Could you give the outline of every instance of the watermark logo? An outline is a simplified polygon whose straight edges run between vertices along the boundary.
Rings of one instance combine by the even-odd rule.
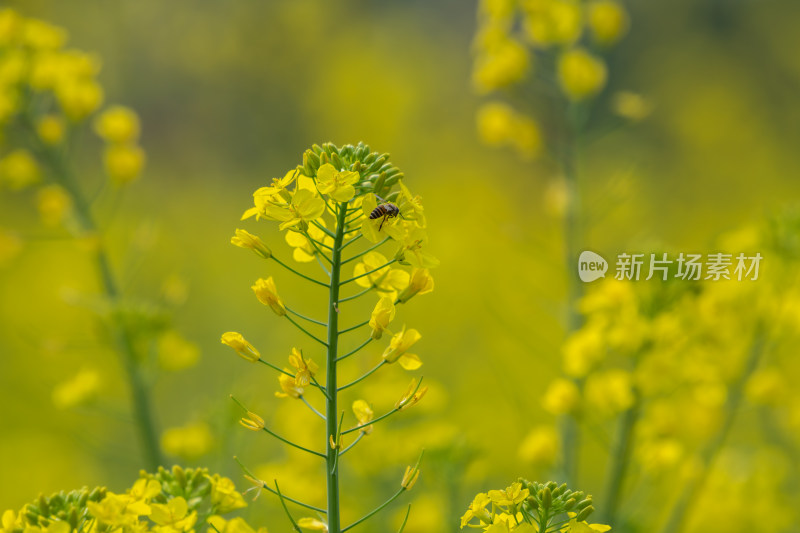
[[[681,253],[676,256],[667,254],[621,253],[616,258],[614,278],[618,280],[640,281],[640,279],[649,280],[655,277],[663,281],[670,279],[721,281],[719,280],[756,281],[759,277],[759,270],[763,256],[759,253],[748,255],[743,253],[735,254],[718,253],[702,254]],[[578,273],[581,280],[588,283],[604,277],[609,267],[605,259],[597,253],[590,251],[583,251],[579,256]]]
[[[582,282],[591,282],[604,277],[608,269],[608,263],[603,257],[596,253],[588,250],[582,252],[579,257],[578,266],[578,274]]]

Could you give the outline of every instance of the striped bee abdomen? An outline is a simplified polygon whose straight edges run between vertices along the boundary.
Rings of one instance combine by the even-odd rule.
[[[390,203],[386,203],[378,206],[369,214],[369,219],[377,219],[381,217],[396,217],[399,213],[399,208],[395,205]]]

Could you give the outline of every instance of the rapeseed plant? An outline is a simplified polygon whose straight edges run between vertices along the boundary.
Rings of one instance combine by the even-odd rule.
[[[277,222],[298,266],[287,264],[257,236],[238,228],[230,241],[319,288],[328,313],[325,320],[303,314],[289,296],[283,293],[273,275],[256,281],[252,288],[258,301],[306,335],[312,347],[292,347],[286,367],[273,360],[280,347],[256,348],[239,332],[225,332],[220,340],[249,362],[259,362],[278,372],[278,399],[298,400],[325,424],[325,440],[317,450],[298,444],[268,428],[264,418],[236,400],[245,413],[240,422],[248,430],[263,432],[323,462],[327,501],[324,509],[283,494],[277,480],[262,481],[242,465],[248,478],[258,490],[264,489],[278,496],[293,528],[341,533],[366,521],[414,486],[420,474],[419,461],[398,478],[398,490],[382,504],[345,527],[340,523],[340,458],[354,448],[360,440],[378,430],[378,423],[418,403],[429,389],[415,378],[390,410],[377,416],[368,400],[359,398],[352,404],[353,422],[345,424],[346,411],[339,403],[340,393],[365,381],[383,367],[396,363],[407,371],[418,370],[423,364],[421,357],[408,351],[423,337],[416,329],[395,323],[399,306],[433,290],[434,282],[429,270],[439,263],[429,252],[423,204],[403,183],[403,173],[388,160],[390,155],[374,152],[365,144],[338,146],[328,143],[306,150],[302,164],[253,193],[254,204],[242,217]],[[388,337],[382,356],[370,370],[347,384],[340,384],[337,378],[340,365],[371,343],[383,340]],[[365,320],[341,328],[339,320],[353,316],[353,302],[372,293],[378,298]],[[350,351],[342,349],[346,333],[364,331],[364,340]],[[296,518],[288,509],[287,502],[315,512],[318,516]],[[315,260],[323,278],[297,270]],[[315,395],[324,402],[324,408],[317,410]]]
[[[99,187],[100,191],[117,190],[137,179],[147,159],[138,142],[141,128],[136,112],[117,104],[103,108],[104,90],[97,80],[101,61],[93,55],[67,47],[68,36],[65,30],[41,20],[25,17],[11,8],[0,9],[0,187],[12,191],[35,188],[36,207],[43,225],[54,230],[62,228],[91,256],[102,295],[99,299],[72,295],[73,301],[95,310],[120,356],[130,391],[130,404],[146,464],[151,470],[163,464],[150,396],[150,385],[156,367],[148,363],[150,344],[157,344],[157,364],[162,370],[175,371],[193,366],[199,358],[198,348],[169,327],[169,310],[175,303],[168,293],[162,302],[135,302],[123,293],[104,239],[104,222],[96,215],[94,202],[101,194],[90,190],[98,185],[84,182],[85,169],[75,169],[76,145],[81,134],[90,124],[105,146],[102,160],[107,179]],[[96,370],[86,368],[54,388],[53,401],[60,408],[72,407],[95,399],[103,379]],[[0,230],[0,255],[20,252],[21,240],[12,233]],[[174,432],[166,442],[175,443]]]

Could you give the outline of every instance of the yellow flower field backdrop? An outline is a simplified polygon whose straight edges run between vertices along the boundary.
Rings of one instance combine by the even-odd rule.
[[[412,502],[407,532],[454,531],[477,493],[505,487],[520,476],[533,481],[561,480],[559,416],[580,412],[581,443],[577,475],[569,488],[590,493],[601,511],[620,416],[645,397],[612,531],[658,531],[683,491],[712,458],[702,493],[693,495],[684,531],[797,531],[800,365],[793,350],[800,327],[798,280],[798,137],[800,62],[797,57],[800,5],[785,1],[623,2],[628,29],[603,55],[605,67],[565,90],[578,98],[602,77],[582,144],[579,178],[582,246],[611,260],[621,253],[762,253],[761,277],[756,282],[596,282],[581,301],[582,329],[566,332],[568,281],[577,265],[564,263],[564,192],[547,144],[558,132],[548,126],[543,98],[571,68],[587,72],[581,53],[556,67],[522,51],[502,50],[503,67],[480,65],[480,20],[505,2],[308,0],[258,2],[31,0],[2,4],[68,31],[68,47],[88,52],[104,120],[90,118],[75,142],[76,179],[89,196],[129,311],[155,331],[145,349],[158,444],[165,463],[206,468],[232,479],[241,492],[251,487],[233,458],[235,454],[260,479],[278,479],[284,492],[323,506],[326,492],[314,460],[241,427],[232,394],[276,431],[304,444],[325,439],[314,415],[297,402],[274,397],[281,388],[276,373],[219,343],[223,332],[238,332],[272,363],[283,367],[304,338],[255,298],[249,286],[271,277],[288,306],[310,300],[317,289],[230,243],[236,227],[253,232],[281,259],[311,257],[303,242],[288,242],[275,223],[239,219],[253,204],[252,193],[302,164],[302,153],[314,143],[367,143],[403,170],[406,185],[424,202],[430,251],[439,259],[433,292],[416,296],[395,317],[391,330],[421,333],[412,350],[424,364],[417,370],[388,365],[342,403],[366,397],[376,414],[390,410],[406,391],[410,378],[424,376],[427,395],[416,406],[374,429],[343,460],[342,515],[349,524],[398,489],[405,469],[426,449],[415,489],[364,530],[397,530]],[[60,223],[68,202],[57,188],[19,186],[43,171],[3,144],[0,167],[0,510],[17,508],[43,494],[98,484],[123,493],[147,466],[132,419],[126,373],[96,317],[101,301],[91,239],[72,239]],[[250,491],[242,514],[252,526],[290,530],[277,498]],[[375,365],[392,336],[386,335],[343,366],[341,379],[353,380]],[[712,447],[733,396],[744,398],[723,443]],[[49,119],[37,123],[39,138],[57,143],[65,124]],[[493,83],[516,88],[487,108]],[[518,126],[508,143],[496,124]],[[310,344],[302,344],[315,363],[325,360]],[[355,304],[368,317],[377,299]],[[93,101],[76,97],[77,113]],[[353,262],[343,268],[347,277],[358,275]],[[548,72],[555,77],[534,82],[530,76]],[[331,181],[332,195],[348,185]],[[764,344],[763,357],[747,357]],[[750,360],[757,366],[740,380]]]

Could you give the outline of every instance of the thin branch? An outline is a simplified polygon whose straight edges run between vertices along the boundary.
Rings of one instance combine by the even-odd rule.
[[[303,231],[302,234],[307,238],[319,255],[326,259],[329,264],[332,264],[332,259],[327,256],[317,245],[315,239],[311,238],[307,231]]]
[[[307,335],[321,344],[327,347],[327,343],[324,341],[318,338],[309,332],[300,325],[295,321],[293,320],[289,314],[286,314],[285,317],[293,324],[299,329]]]
[[[346,531],[370,518],[382,510],[400,496],[404,492],[406,491],[405,487],[401,487],[396,493],[385,502],[373,510],[351,524],[342,529],[342,533],[346,532]]]
[[[391,239],[390,237],[386,237],[385,239],[354,256],[342,262],[342,264],[345,264],[356,259],[361,257],[366,254],[381,246]]]
[[[388,362],[384,359],[370,370],[360,377],[349,383],[338,388],[337,391],[341,391],[351,387],[355,385],[361,381],[365,379],[375,372],[380,368]]]
[[[353,238],[346,243],[342,245],[341,249],[343,250],[345,248],[351,244],[357,241],[364,236],[362,235],[364,234],[359,234],[359,235]]]
[[[349,301],[357,298],[369,292],[375,288],[374,286],[371,286],[359,292],[354,295],[344,298],[340,299],[338,303],[341,303]]]
[[[373,340],[370,336],[366,341],[356,348],[350,352],[337,358],[335,362],[338,362],[358,352]]]
[[[340,335],[354,330],[364,326],[365,325],[369,324],[370,320],[367,320],[363,322],[348,328],[344,330],[339,331],[338,334]]]
[[[290,372],[287,371],[265,360],[266,359],[259,358],[257,361],[273,369],[294,379],[296,376]],[[321,392],[327,396],[327,392],[325,390],[321,385],[317,383],[316,379],[312,375],[312,379],[314,386],[318,388]]]
[[[334,239],[335,235],[335,234],[326,228],[318,222],[315,220],[311,222],[318,228],[323,231],[326,235]],[[332,250],[332,247],[323,244],[318,241],[314,241],[320,244],[321,244],[330,250]]]
[[[297,275],[307,280],[319,285],[329,288],[329,284],[320,281],[299,272],[293,268],[287,265],[278,259],[274,256],[271,258],[276,261],[280,265]]]
[[[399,533],[403,533],[404,530],[410,515],[411,508],[411,504],[409,504],[407,510],[405,517],[398,532]]]
[[[339,285],[341,286],[348,283],[356,280],[360,278],[381,270],[398,261],[396,259],[392,259],[383,265],[359,275],[340,282]]]
[[[282,506],[287,516],[292,524],[294,530],[298,533],[302,533],[302,532],[298,525],[293,518],[290,513],[286,505],[278,485],[277,480],[274,480],[275,486],[275,490],[280,500]]]
[[[267,485],[265,481],[256,478],[238,458],[235,455],[233,458],[237,463],[245,474],[252,480],[257,481],[261,483],[261,488],[265,489],[273,494],[278,495],[276,491]],[[327,514],[327,510],[310,505],[296,499],[281,494],[282,498],[302,507],[321,513]]]
[[[298,317],[312,323],[322,326],[326,326],[328,325],[324,322],[308,317],[297,312],[285,305],[284,304],[285,309],[289,312]]]
[[[324,420],[326,420],[326,417],[310,404],[306,398],[302,395],[298,396],[312,412]]]
[[[359,435],[353,442],[340,452],[339,453],[340,458],[343,455],[357,444],[365,434],[363,432],[359,434]]]

